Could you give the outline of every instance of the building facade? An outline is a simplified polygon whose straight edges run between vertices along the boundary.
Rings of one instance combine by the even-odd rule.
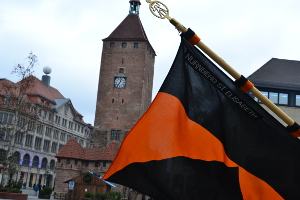
[[[109,36],[103,40],[103,48],[101,62],[97,99],[92,146],[98,148],[106,148],[110,143],[114,141],[120,144],[124,137],[148,108],[152,99],[152,93],[155,53],[147,37],[139,17],[139,12],[140,0],[131,0],[129,14]]]
[[[32,76],[28,77],[32,80],[32,85],[27,88],[21,100],[23,106],[19,106],[19,109],[15,106],[11,104],[10,99],[15,94],[7,92],[4,86],[8,84],[19,88],[26,83],[24,82],[13,83],[5,79],[0,79],[0,130],[1,134],[0,143],[0,153],[5,154],[10,147],[14,158],[14,169],[10,171],[6,178],[6,182],[10,180],[26,182],[26,187],[31,187],[35,184],[45,185],[52,188],[54,185],[54,180],[56,176],[56,166],[57,162],[55,156],[60,149],[72,138],[76,139],[80,145],[84,147],[89,146],[93,127],[89,124],[85,123],[81,114],[76,111],[70,99],[66,98],[56,89],[50,86],[50,76],[44,75],[42,81]],[[0,160],[0,166],[4,166],[4,161],[2,157]]]
[[[275,104],[292,119],[299,124],[300,122],[300,83],[299,79],[300,67],[300,61],[273,58],[270,60],[247,78],[253,83],[254,83],[255,87],[259,90],[271,101]],[[274,114],[264,105],[262,105],[265,109],[271,113],[279,122],[286,126],[284,122]],[[260,103],[256,97],[255,99],[256,101]]]

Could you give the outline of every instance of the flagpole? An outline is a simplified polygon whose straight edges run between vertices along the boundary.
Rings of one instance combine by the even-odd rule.
[[[188,30],[181,24],[175,19],[170,17],[168,8],[162,3],[158,1],[145,0],[149,3],[150,12],[151,11],[153,15],[157,17],[162,19],[167,18],[170,22],[170,23],[176,27],[176,29],[185,34]],[[289,126],[293,126],[296,122],[293,120],[285,113],[279,108],[256,88],[252,87],[249,91],[256,97],[264,104],[281,119]],[[206,54],[220,66],[234,78],[234,79],[239,80],[242,76],[237,72],[228,64],[220,57],[215,53],[200,40],[199,42],[194,45],[196,45]]]

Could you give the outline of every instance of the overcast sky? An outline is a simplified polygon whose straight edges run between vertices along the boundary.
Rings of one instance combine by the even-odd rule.
[[[26,58],[31,51],[37,56],[39,65],[35,69],[35,76],[41,79],[44,65],[52,67],[51,80],[51,85],[59,90],[66,98],[70,98],[74,106],[83,116],[87,123],[94,123],[95,108],[102,49],[102,39],[106,38],[121,22],[128,15],[129,5],[129,0],[20,0],[0,0],[0,78],[6,78],[17,82],[17,77],[9,74],[13,67],[19,63],[26,64]],[[187,1],[171,0],[163,0],[170,10],[170,16],[178,20],[181,24],[192,29],[201,37],[202,41],[221,57],[237,71],[247,77],[272,58],[295,60],[300,60],[300,0],[294,0],[276,1],[272,0],[253,0],[249,1],[233,0],[191,0]],[[177,30],[165,19],[158,19],[152,15],[145,0],[141,0],[140,17],[149,40],[156,52],[153,99],[159,89],[175,57],[180,41]]]

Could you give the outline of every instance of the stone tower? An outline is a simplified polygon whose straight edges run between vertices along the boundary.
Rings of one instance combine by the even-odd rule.
[[[92,147],[106,148],[113,140],[120,144],[126,135],[148,108],[151,102],[152,93],[155,53],[148,39],[139,17],[139,8],[141,4],[139,0],[130,0],[130,7],[129,14],[109,36],[103,40],[103,49],[100,70],[96,109]]]

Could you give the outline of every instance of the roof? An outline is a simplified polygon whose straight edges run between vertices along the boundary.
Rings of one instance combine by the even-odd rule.
[[[145,32],[139,17],[139,15],[131,14],[129,15],[127,15],[127,16],[119,25],[107,38],[103,39],[103,41],[148,41],[148,39]]]
[[[55,102],[55,99],[60,98],[64,98],[64,97],[57,89],[50,86],[51,87],[47,87],[42,81],[35,77],[34,78],[34,86],[29,88],[27,91],[27,95],[30,96],[40,96],[49,100],[53,102]],[[17,85],[19,83],[18,81]]]
[[[84,154],[83,147],[77,142],[75,138],[71,138],[66,144],[56,155],[56,157],[62,157],[71,158],[80,159],[84,159]]]
[[[113,161],[119,149],[119,145],[115,142],[110,143],[106,149],[96,148],[86,148],[88,147],[83,148],[76,140],[75,138],[71,138],[67,143],[56,155],[56,157],[60,157],[79,159],[84,160],[95,161],[100,160]]]
[[[287,87],[291,88],[300,89],[300,61],[293,60],[289,60],[274,58],[270,60],[260,68],[248,77],[248,79],[256,85],[263,86],[272,86]]]

